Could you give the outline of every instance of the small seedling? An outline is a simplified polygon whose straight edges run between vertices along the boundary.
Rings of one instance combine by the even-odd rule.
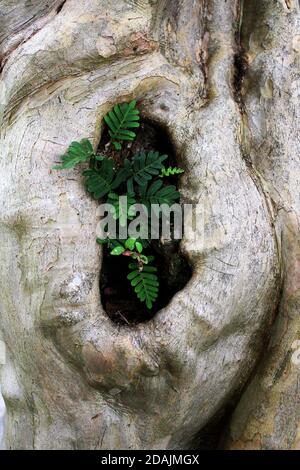
[[[104,116],[104,120],[107,125],[111,144],[116,151],[120,153],[122,164],[117,165],[113,158],[95,153],[92,145],[89,140],[84,139],[79,142],[72,142],[65,154],[61,156],[61,164],[53,167],[55,169],[70,169],[79,164],[89,165],[82,172],[86,189],[95,198],[111,204],[114,211],[114,217],[123,228],[135,217],[131,207],[137,203],[143,203],[149,210],[152,204],[165,204],[169,206],[180,199],[180,195],[175,186],[168,183],[168,177],[181,174],[185,170],[175,167],[165,167],[164,163],[168,160],[168,155],[160,155],[158,151],[141,152],[134,155],[131,159],[123,158],[122,151],[122,144],[126,141],[133,141],[137,135],[131,129],[139,127],[140,123],[139,111],[136,107],[136,101],[134,100],[129,103],[118,104]],[[139,300],[145,303],[148,309],[152,309],[154,302],[158,299],[159,289],[159,279],[155,262],[155,256],[145,254],[149,248],[151,240],[129,238],[125,240],[112,239],[108,238],[102,239],[97,238],[97,244],[106,245],[111,256],[123,256],[129,259],[127,278]],[[119,201],[119,196],[127,196],[127,207],[123,208]]]

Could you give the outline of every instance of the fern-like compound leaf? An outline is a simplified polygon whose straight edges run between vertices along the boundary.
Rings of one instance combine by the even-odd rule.
[[[134,100],[128,103],[117,104],[109,113],[104,116],[104,119],[109,128],[109,134],[111,138],[113,144],[117,150],[121,150],[121,141],[133,141],[136,136],[136,134],[132,131],[128,129],[137,128],[140,126],[139,120],[140,118],[138,109],[136,109],[136,101]]]
[[[108,158],[104,158],[99,162],[99,166],[87,169],[82,173],[85,177],[85,182],[87,190],[92,193],[95,199],[101,198],[113,190],[120,186],[126,179],[128,174],[125,169],[121,169],[116,173],[114,169],[114,163],[112,159]]]
[[[53,169],[69,169],[75,166],[80,163],[87,162],[90,158],[94,157],[94,152],[93,147],[91,143],[88,139],[84,139],[79,142],[72,142],[65,154],[61,156],[62,163],[53,167]]]
[[[92,193],[95,199],[99,199],[111,191],[113,179],[114,177],[113,160],[109,159],[104,159],[101,163],[100,168],[91,168],[82,172],[85,177],[85,182],[87,190]]]
[[[184,173],[184,170],[178,167],[168,167],[167,169],[164,167],[163,167],[159,176],[162,178],[163,177],[167,177]]]
[[[131,284],[137,296],[141,302],[145,302],[148,309],[152,308],[154,303],[158,296],[159,286],[158,276],[156,274],[157,268],[153,266],[144,265],[141,271],[138,267],[138,263],[134,262],[129,264],[130,272],[127,277]]]
[[[163,167],[163,162],[169,157],[166,155],[160,155],[159,152],[150,151],[147,155],[144,151],[139,154],[137,154],[133,157],[132,166],[132,170],[133,178],[138,185],[142,187],[146,185],[153,177],[158,175]]]
[[[121,226],[124,227],[126,226],[128,220],[132,220],[134,217],[134,215],[130,209],[133,204],[137,203],[135,197],[127,194],[123,195],[127,197],[126,202],[124,198],[120,199],[120,196],[114,192],[109,193],[107,203],[111,204],[113,208],[114,218],[119,221]]]
[[[164,186],[162,180],[158,180],[154,182],[148,187],[143,187],[141,191],[140,191],[142,202],[149,210],[152,204],[158,204],[160,205],[165,204],[170,206],[176,202],[180,197],[180,193],[177,191],[175,186],[173,185]]]

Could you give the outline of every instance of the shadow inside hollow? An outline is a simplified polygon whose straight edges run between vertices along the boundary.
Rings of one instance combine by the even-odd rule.
[[[165,240],[161,236],[160,239],[151,241],[149,246],[145,250],[145,254],[155,256],[155,265],[157,266],[160,283],[158,300],[154,304],[151,310],[147,309],[146,305],[138,300],[127,278],[128,272],[128,258],[120,256],[110,256],[107,248],[103,247],[103,259],[100,280],[101,301],[106,312],[113,321],[120,324],[135,324],[147,321],[152,318],[157,312],[168,304],[176,292],[183,289],[192,276],[192,270],[187,260],[180,251],[180,240]],[[167,166],[176,166],[176,156],[172,145],[165,131],[152,122],[142,121],[135,141],[125,146],[121,156],[113,150],[107,151],[108,135],[104,132],[98,148],[98,153],[109,155],[115,160],[117,164],[121,164],[124,158],[130,159],[135,154],[152,150],[158,151],[161,155],[168,154]],[[178,188],[178,176],[168,177],[168,182]]]

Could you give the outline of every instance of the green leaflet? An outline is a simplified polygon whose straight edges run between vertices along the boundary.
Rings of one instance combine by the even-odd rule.
[[[114,240],[107,237],[108,238],[103,239],[97,238],[96,241],[99,245],[106,245],[110,248],[112,249],[119,246],[123,247],[122,242],[121,244],[119,240]]]
[[[85,177],[85,182],[87,190],[92,193],[95,199],[99,199],[109,192],[112,188],[113,181],[114,177],[114,164],[112,159],[104,159],[101,163],[99,168],[91,168],[82,172]]]
[[[131,251],[134,250],[135,246],[136,240],[135,238],[128,238],[125,243],[125,248]]]
[[[120,221],[120,225],[123,227],[126,226],[128,220],[132,220],[134,216],[133,215],[132,210],[130,210],[131,206],[135,204],[136,200],[134,196],[131,196],[127,194],[121,195],[111,192],[108,195],[107,203],[111,204],[115,210],[115,219]],[[121,198],[125,196],[127,197],[127,202],[125,205],[125,199]]]
[[[160,155],[159,152],[150,151],[147,154],[144,152],[137,154],[133,157],[132,166],[132,172],[133,180],[140,186],[144,186],[155,176],[159,175],[160,171],[163,167],[163,162],[169,157],[166,155]]]
[[[123,252],[124,254],[125,248],[121,246],[115,246],[117,247],[113,248],[110,254],[113,255],[117,255],[117,256],[122,254]]]
[[[103,158],[100,162],[98,167],[89,168],[82,173],[85,177],[85,182],[87,190],[92,193],[95,199],[101,198],[114,189],[120,186],[120,184],[126,180],[127,174],[126,170],[122,169],[116,175],[114,169],[114,164],[113,160],[108,158]]]
[[[96,242],[100,245],[102,245],[109,244],[109,239],[107,238],[104,239],[96,238]]]
[[[148,309],[152,308],[154,303],[158,296],[159,287],[159,283],[158,278],[156,274],[157,268],[153,266],[144,265],[142,269],[143,270],[139,269],[138,263],[134,262],[129,264],[130,272],[127,277],[131,284],[137,296],[141,302],[145,302]]]
[[[141,195],[142,203],[146,205],[150,209],[150,204],[165,204],[170,206],[176,202],[180,197],[180,193],[176,189],[175,185],[170,185],[164,186],[162,180],[158,180],[154,182],[148,187],[143,187],[141,190]]]
[[[112,140],[112,142],[116,150],[121,150],[121,141],[133,141],[136,136],[134,132],[128,129],[139,127],[139,112],[136,108],[136,101],[134,100],[129,103],[118,104],[108,113],[104,117],[104,119],[109,128],[109,134]]]
[[[175,175],[178,175],[184,173],[184,170],[180,168],[176,167],[168,167],[167,169],[164,167],[163,167],[159,176],[159,177],[164,178],[162,177],[167,177]]]
[[[62,163],[53,167],[53,169],[69,169],[75,166],[80,163],[86,162],[92,157],[94,157],[94,152],[93,147],[91,143],[88,139],[83,139],[79,142],[72,142],[65,154],[61,156]]]
[[[138,253],[142,253],[143,249],[143,245],[139,242],[136,242],[135,244],[136,250],[137,248]]]

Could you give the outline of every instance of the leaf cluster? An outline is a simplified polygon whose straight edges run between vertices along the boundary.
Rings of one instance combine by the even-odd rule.
[[[136,109],[136,101],[134,100],[129,103],[124,103],[115,105],[113,109],[107,113],[104,117],[104,119],[109,128],[109,133],[112,143],[116,150],[121,150],[123,141],[133,141],[136,136],[136,134],[130,129],[134,128],[138,128],[140,124],[139,122],[140,118],[138,109]]]
[[[70,169],[82,163],[89,165],[83,171],[84,180],[87,191],[92,194],[95,199],[106,199],[112,206],[115,218],[123,228],[133,219],[135,212],[131,209],[138,201],[150,209],[152,204],[165,204],[169,206],[179,200],[180,194],[177,190],[175,185],[169,184],[162,179],[183,173],[182,168],[172,167],[165,168],[164,164],[168,157],[156,151],[142,152],[135,154],[131,159],[123,158],[123,165],[117,165],[113,159],[105,155],[96,155],[89,139],[84,139],[79,142],[72,142],[65,154],[61,155],[61,164],[54,166],[53,169]],[[159,279],[157,273],[157,267],[151,264],[156,260],[143,252],[149,248],[149,242],[145,240],[129,238],[125,240],[111,239],[107,238],[102,240],[98,238],[97,242],[108,246],[111,256],[126,256],[131,260],[128,265],[129,273],[127,277],[139,300],[146,303],[147,309],[151,309],[158,296],[159,288]],[[134,100],[129,103],[118,104],[104,116],[104,120],[107,125],[111,143],[117,151],[121,151],[123,141],[133,141],[137,134],[131,130],[139,127],[140,123],[139,111],[136,107],[136,101]],[[122,207],[118,196],[127,196],[127,207]]]

